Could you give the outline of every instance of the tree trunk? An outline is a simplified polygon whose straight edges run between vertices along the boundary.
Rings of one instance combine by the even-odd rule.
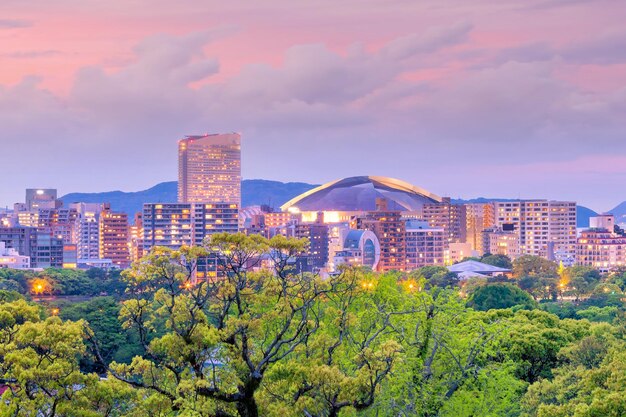
[[[240,417],[259,417],[258,407],[254,398],[249,398],[251,399],[246,399],[242,400],[237,403],[237,409]]]

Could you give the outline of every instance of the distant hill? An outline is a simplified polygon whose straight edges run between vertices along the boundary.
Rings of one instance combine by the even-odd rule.
[[[113,210],[127,213],[132,217],[136,212],[141,211],[144,203],[169,203],[177,201],[177,181],[171,181],[158,184],[146,190],[134,192],[115,191],[98,193],[71,193],[61,197],[65,205],[74,202],[100,203],[110,202]],[[266,204],[276,208],[293,198],[318,186],[317,185],[298,182],[282,183],[284,182],[256,179],[242,181],[242,203],[244,207]],[[578,227],[588,227],[590,217],[597,215],[595,211],[583,206],[577,206]],[[454,199],[451,201],[456,204],[473,203],[485,203],[491,201],[517,201],[513,199],[490,198],[482,197],[468,200]],[[626,201],[611,211],[619,222],[626,222]]]
[[[146,190],[134,192],[115,191],[98,193],[70,193],[60,198],[66,205],[73,202],[101,203],[110,202],[113,210],[128,213],[130,217],[142,209],[144,203],[169,203],[177,201],[177,181],[171,181],[158,184]],[[289,200],[317,186],[316,185],[295,182],[285,183],[274,181],[254,179],[242,181],[242,203],[244,207],[255,205],[267,204],[273,207],[278,207]]]
[[[617,223],[621,224],[626,223],[626,201],[624,201],[617,206],[613,209],[609,211],[609,214],[613,214],[615,216],[616,222]]]
[[[577,227],[582,228],[589,226],[589,221],[590,217],[596,216],[599,214],[594,211],[584,206],[577,205]],[[504,202],[519,201],[515,199],[488,198],[480,197],[481,198],[469,199],[470,200],[453,199],[452,202],[456,204],[477,203],[486,203],[492,201]],[[626,221],[626,201],[617,207],[622,207],[623,221]]]

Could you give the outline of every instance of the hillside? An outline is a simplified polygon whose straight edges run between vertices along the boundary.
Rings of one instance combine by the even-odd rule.
[[[171,181],[158,184],[146,190],[131,192],[116,191],[97,193],[70,193],[60,198],[66,204],[73,202],[79,202],[97,203],[110,202],[113,210],[125,212],[132,216],[137,212],[142,210],[143,203],[160,203],[177,202],[177,181]],[[296,182],[285,183],[276,181],[253,179],[242,181],[242,205],[245,207],[265,204],[277,208],[292,198],[317,186],[312,184]],[[595,211],[583,206],[577,206],[578,227],[588,227],[590,217],[597,215]],[[481,197],[467,200],[456,199],[451,201],[456,204],[471,203],[485,203],[489,201],[516,201],[512,199],[490,198]],[[615,215],[619,222],[626,222],[626,201],[611,211]]]
[[[616,223],[621,224],[622,224],[626,223],[626,201],[624,201],[617,206],[613,209],[609,211],[609,213],[614,215],[616,220]]]
[[[97,193],[70,193],[60,198],[66,205],[73,202],[99,203],[110,202],[113,210],[124,212],[131,216],[142,209],[143,203],[168,203],[177,201],[177,181],[171,181],[158,184],[146,190],[131,192],[116,191]],[[260,180],[242,180],[242,203],[244,207],[248,206],[266,204],[277,207],[294,197],[317,186],[305,183],[283,183],[278,181]]]

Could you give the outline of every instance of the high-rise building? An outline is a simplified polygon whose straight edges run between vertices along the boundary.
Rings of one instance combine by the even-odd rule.
[[[472,250],[477,251],[482,254],[489,252],[483,245],[483,236],[482,234],[485,229],[492,228],[495,224],[495,207],[493,203],[473,203],[469,204],[465,204],[466,220],[466,242],[471,244]]]
[[[143,215],[143,250],[145,254],[155,246],[162,246],[177,249],[183,245],[201,245],[206,237],[216,233],[236,233],[238,229],[238,209],[236,204],[222,203],[197,204],[185,203],[151,203],[144,204]]]
[[[144,233],[143,226],[143,212],[139,212],[135,214],[134,220],[134,224],[130,228],[130,241],[131,261],[135,262],[139,260],[143,257],[143,237]]]
[[[77,253],[78,259],[85,261],[96,260],[100,258],[99,223],[100,210],[89,211],[85,210],[80,212],[79,217],[76,221],[74,241],[77,246]]]
[[[44,208],[51,209],[57,208],[61,207],[62,203],[60,200],[57,200],[57,189],[26,189],[25,207],[26,211],[31,211]]]
[[[34,256],[37,243],[37,228],[25,227],[17,226],[19,227],[0,227],[0,242],[4,242],[7,249],[10,248],[14,249],[21,255],[30,257],[31,261]]]
[[[226,203],[241,206],[241,136],[235,133],[195,136],[188,136],[178,142],[179,169],[178,188],[178,203]]]
[[[425,204],[423,210],[423,219],[427,221],[431,228],[439,228],[443,229],[447,237],[448,242],[466,242],[466,217],[465,206],[457,204],[452,204],[450,197],[444,197],[441,203],[433,203]]]
[[[398,211],[388,210],[385,199],[377,199],[377,211],[369,212],[362,216],[357,216],[352,223],[353,228],[373,231],[379,240],[380,246],[380,261],[378,265],[378,270],[383,271],[390,271],[394,270],[403,271],[406,269],[405,241],[406,223],[402,216],[402,212]]]
[[[299,257],[301,262],[298,266],[300,271],[311,272],[316,272],[326,267],[329,261],[329,225],[319,223],[298,223],[286,227],[287,235],[293,237],[300,239],[305,238],[309,240],[309,246],[306,252]]]
[[[105,209],[100,215],[99,222],[99,259],[110,259],[114,265],[120,268],[127,268],[130,264],[129,237],[129,230],[128,215],[125,213],[114,212],[109,209]]]
[[[576,202],[537,200],[522,200],[524,201],[500,202],[495,203],[496,211],[496,226],[505,231],[514,231],[519,234],[520,254],[526,254],[540,256],[560,262],[567,266],[574,264],[575,260],[577,235],[576,230]]]
[[[46,232],[36,232],[36,242],[31,257],[31,268],[63,268],[63,259],[64,249],[63,240]]]
[[[430,228],[427,222],[412,221],[407,223],[405,242],[406,250],[406,268],[408,271],[420,268],[429,265],[443,265],[445,249],[447,246],[447,237],[443,228]]]

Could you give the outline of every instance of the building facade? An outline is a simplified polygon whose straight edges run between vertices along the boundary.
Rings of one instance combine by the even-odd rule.
[[[577,236],[576,223],[577,218],[575,202],[536,200],[523,200],[525,201],[501,202],[495,203],[496,211],[496,226],[505,231],[516,231],[519,237],[520,255],[524,254],[539,256],[560,262],[567,266],[575,264]]]
[[[447,235],[443,228],[432,228],[425,224],[421,224],[414,222],[408,224],[405,237],[406,265],[406,271],[414,270],[429,265],[444,265],[444,256],[447,245]]]
[[[444,197],[441,203],[424,204],[423,219],[428,222],[430,228],[436,228],[443,229],[446,235],[448,242],[466,242],[466,232],[467,226],[465,206],[457,204],[452,204],[450,198]]]
[[[216,233],[236,233],[238,229],[238,208],[236,204],[228,203],[212,203],[208,204],[194,203],[151,203],[144,204],[143,215],[143,252],[147,253],[155,246],[162,246],[177,249],[183,245],[201,245],[206,237]]]
[[[129,235],[129,231],[128,214],[115,212],[108,209],[100,213],[99,222],[99,259],[110,259],[114,265],[122,269],[130,266]]]
[[[178,203],[224,203],[241,205],[241,136],[235,132],[227,134],[215,134],[199,136],[188,136],[178,142]]]

